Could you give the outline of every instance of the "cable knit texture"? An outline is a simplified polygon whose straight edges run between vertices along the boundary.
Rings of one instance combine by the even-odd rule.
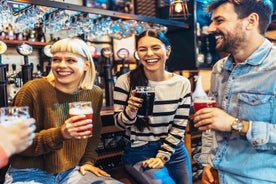
[[[80,90],[72,94],[64,93],[53,87],[46,79],[42,78],[42,79],[31,80],[23,86],[16,96],[13,105],[16,106],[21,106],[26,105],[30,107],[30,116],[36,119],[36,127],[37,125],[36,134],[33,144],[26,150],[20,154],[13,156],[11,164],[13,168],[38,168],[51,173],[58,173],[69,169],[79,164],[81,165],[85,163],[94,164],[98,155],[95,150],[100,140],[101,122],[100,111],[102,106],[103,92],[98,86],[94,86],[92,90]],[[68,111],[68,103],[75,101],[91,101],[92,103],[94,113],[93,118],[93,136],[87,139],[74,139],[64,140],[61,131],[61,126],[69,116]]]

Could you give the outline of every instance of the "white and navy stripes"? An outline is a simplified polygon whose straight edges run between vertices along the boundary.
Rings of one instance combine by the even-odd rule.
[[[191,101],[190,90],[190,84],[189,80],[182,76],[174,74],[172,78],[168,80],[159,82],[153,81],[149,81],[149,86],[155,87],[155,98],[153,111],[153,115],[149,121],[150,126],[142,131],[139,131],[134,124],[136,120],[136,114],[126,108],[128,96],[130,92],[128,74],[124,74],[118,78],[114,89],[114,116],[116,126],[122,129],[126,130],[126,135],[132,143],[132,146],[140,146],[145,144],[150,141],[155,141],[163,139],[163,143],[158,153],[157,157],[162,156],[170,157],[178,143],[183,139],[188,119]]]

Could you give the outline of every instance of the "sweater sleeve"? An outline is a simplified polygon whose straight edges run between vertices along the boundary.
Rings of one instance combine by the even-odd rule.
[[[42,83],[38,83],[34,80],[23,85],[23,86],[16,95],[13,102],[12,106],[29,106],[30,116],[36,120],[36,127],[35,137],[33,141],[33,144],[24,151],[19,154],[32,157],[45,154],[62,148],[64,139],[62,135],[60,126],[51,126],[55,123],[52,119],[48,118],[55,115],[54,114],[46,116],[44,109],[46,108],[50,109],[50,107],[44,102],[48,99],[42,99],[45,104],[41,104],[38,100],[42,98],[40,95],[42,90],[43,92],[48,90],[49,98],[51,93]],[[48,124],[44,124],[45,121]],[[47,128],[44,126],[48,126]],[[62,112],[59,113],[62,114]]]
[[[0,168],[1,168],[7,165],[8,163],[8,156],[2,146],[0,146]]]
[[[127,102],[129,94],[130,89],[129,91],[130,86],[129,85],[128,74],[123,74],[125,75],[122,75],[117,79],[114,90],[114,115],[115,125],[120,128],[123,129],[124,129],[133,125],[136,121],[136,112],[132,112],[128,109],[127,104]]]

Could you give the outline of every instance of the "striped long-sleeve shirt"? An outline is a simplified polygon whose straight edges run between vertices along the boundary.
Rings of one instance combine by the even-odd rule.
[[[149,81],[149,86],[154,87],[155,89],[155,97],[153,111],[153,116],[150,117],[149,122],[150,126],[142,131],[139,131],[134,124],[136,120],[136,113],[131,112],[127,107],[127,100],[130,93],[129,74],[124,74],[118,78],[114,90],[114,116],[116,126],[125,130],[126,136],[130,138],[131,146],[140,146],[146,144],[150,141],[157,141],[161,139],[165,139],[159,150],[156,157],[164,157],[170,158],[179,142],[183,139],[188,119],[190,109],[191,99],[190,91],[191,89],[189,80],[182,76],[176,74],[175,73],[171,79],[163,81]]]

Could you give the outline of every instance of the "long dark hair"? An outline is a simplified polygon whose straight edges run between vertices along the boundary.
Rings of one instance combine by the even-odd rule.
[[[136,86],[148,86],[148,80],[146,76],[145,75],[143,65],[140,65],[135,68],[135,69],[131,71],[129,75],[130,85],[130,91],[136,88]],[[148,36],[153,37],[158,39],[167,47],[171,45],[168,39],[163,32],[159,31],[149,30],[147,30],[138,35],[136,39],[136,48],[138,48],[138,43],[140,39],[146,36]],[[149,127],[149,119],[147,118],[141,118],[137,117],[137,121],[135,122],[135,126],[139,129],[137,130],[143,131],[144,129]]]

